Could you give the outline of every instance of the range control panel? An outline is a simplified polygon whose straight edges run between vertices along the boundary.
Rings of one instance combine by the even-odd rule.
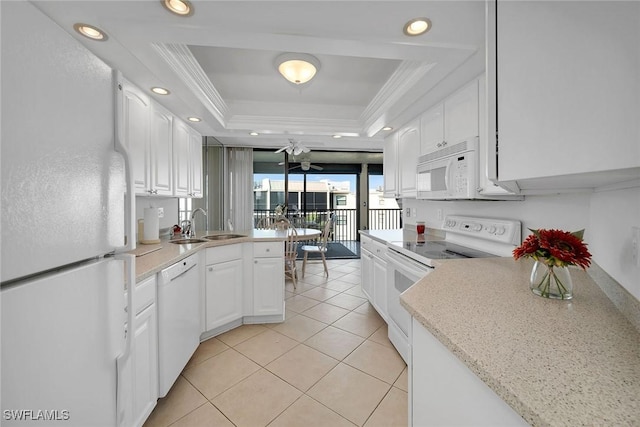
[[[521,243],[521,225],[520,221],[500,219],[459,216],[447,216],[444,221],[443,230],[447,232],[470,236],[496,242],[518,245]]]

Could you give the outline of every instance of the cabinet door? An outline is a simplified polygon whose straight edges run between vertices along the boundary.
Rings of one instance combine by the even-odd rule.
[[[284,311],[284,271],[283,258],[255,258],[253,266],[253,280],[254,300],[253,316],[270,315],[282,315]]]
[[[420,153],[420,137],[419,120],[414,120],[398,132],[398,161],[397,166],[399,170],[400,195],[404,198],[416,198],[416,171],[418,160]]]
[[[479,135],[479,109],[478,104],[479,100],[478,91],[478,81],[474,80],[468,85],[453,94],[444,101],[444,140],[448,146]]]
[[[388,319],[387,298],[387,262],[377,257],[373,257],[373,271],[374,305],[381,316],[386,320]]]
[[[242,260],[233,260],[230,261],[206,266],[205,290],[206,308],[206,329],[211,330],[243,317],[242,307],[243,265]]]
[[[202,197],[203,193],[202,158],[202,139],[201,135],[190,129],[189,140],[189,181],[190,185],[189,194],[192,197]]]
[[[173,162],[172,144],[173,136],[173,115],[155,103],[152,106],[152,110],[150,122],[150,156],[151,160],[150,171],[150,185],[152,194],[171,196],[173,193],[173,184],[172,180]]]
[[[440,103],[423,114],[420,120],[421,125],[420,138],[420,155],[424,155],[432,152],[441,147],[444,140],[444,105]]]
[[[125,144],[129,150],[131,162],[132,162],[134,183],[136,194],[145,195],[149,195],[150,186],[149,179],[149,137],[148,133],[149,127],[149,120],[150,102],[148,97],[144,93],[134,86],[123,80],[122,89],[122,100],[123,104],[122,113],[122,135]]]
[[[174,195],[180,197],[189,197],[189,163],[190,129],[185,123],[177,119],[174,119],[173,148],[173,159],[174,169],[173,171]]]
[[[391,198],[399,197],[398,176],[398,133],[396,132],[386,137],[384,143],[383,166],[384,189],[383,193],[385,197],[393,197]]]
[[[369,251],[361,250],[361,287],[363,292],[367,297],[370,303],[373,303],[374,295],[374,290],[372,273],[373,271],[373,256]]]
[[[497,26],[492,27],[497,33],[497,89],[498,107],[499,181],[517,181],[522,189],[582,188],[610,184],[617,178],[611,171],[632,168],[620,175],[621,181],[633,179],[629,174],[637,176],[640,165],[639,123],[640,111],[640,50],[638,44],[640,21],[640,2],[521,2],[499,1],[497,7]],[[545,29],[533,38],[521,29],[539,25],[543,21]]]
[[[151,413],[156,405],[158,394],[158,342],[156,305],[152,304],[136,316],[134,329],[132,354],[134,370],[133,415],[134,422],[133,425],[142,425]]]

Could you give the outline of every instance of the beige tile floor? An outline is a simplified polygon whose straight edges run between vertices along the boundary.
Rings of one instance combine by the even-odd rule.
[[[202,343],[166,397],[160,400],[144,427],[182,426],[186,427],[215,426],[281,427],[296,426],[407,426],[407,367],[388,339],[386,324],[364,298],[359,285],[360,260],[329,260],[329,279],[325,275],[321,264],[308,265],[305,276],[295,290],[289,280],[286,284],[286,321],[280,324],[244,325]]]

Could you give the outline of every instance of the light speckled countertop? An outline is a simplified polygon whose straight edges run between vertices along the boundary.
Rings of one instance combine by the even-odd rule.
[[[575,297],[570,301],[549,300],[536,296],[529,290],[528,280],[532,265],[530,260],[515,261],[511,258],[447,260],[401,295],[401,303],[412,315],[529,423],[536,426],[575,426],[579,425],[640,426],[640,333],[621,313],[586,273],[579,269],[571,269]]]
[[[150,252],[144,255],[136,257],[136,281],[138,282],[183,259],[207,247],[213,247],[245,242],[265,241],[283,241],[285,236],[278,236],[278,231],[274,230],[250,230],[248,231],[203,231],[198,233],[198,236],[229,234],[239,234],[247,237],[242,237],[225,240],[214,240],[203,243],[181,244],[175,244],[170,242],[168,237],[162,238],[160,244],[152,245],[148,245],[138,244],[136,250],[128,252],[137,255],[143,253]]]

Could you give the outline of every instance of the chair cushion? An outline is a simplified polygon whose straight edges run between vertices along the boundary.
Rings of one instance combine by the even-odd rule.
[[[304,245],[306,246],[302,246],[301,249],[302,251],[311,252],[326,252],[327,248],[321,248],[318,246]]]

